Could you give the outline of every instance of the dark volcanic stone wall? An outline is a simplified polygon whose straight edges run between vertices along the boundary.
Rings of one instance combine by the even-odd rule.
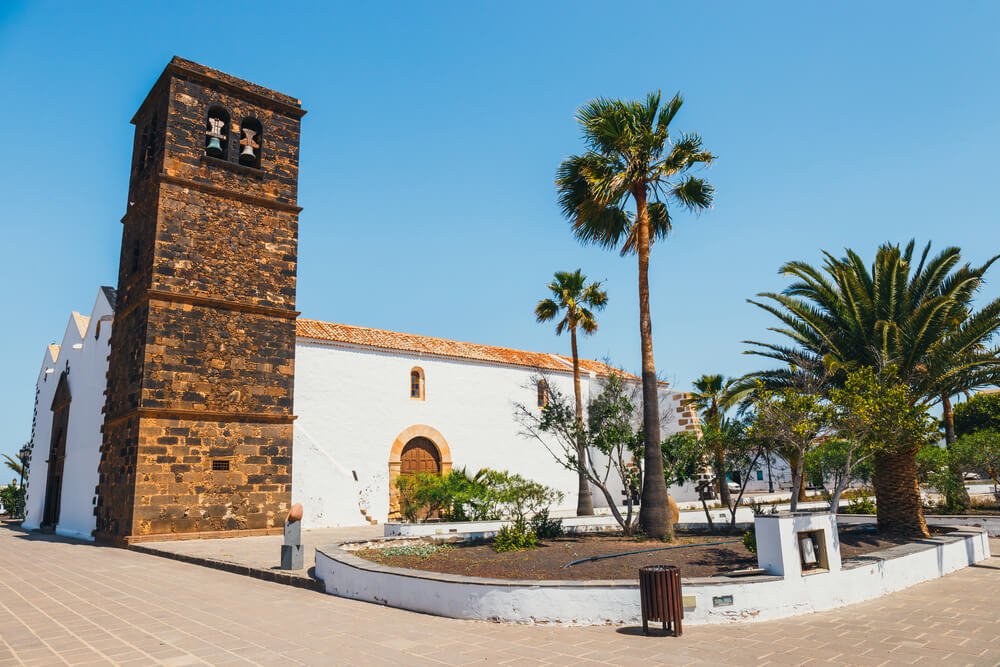
[[[118,303],[112,337],[97,508],[97,537],[111,541],[215,532],[279,529],[290,504],[298,218],[297,187],[300,118],[305,113],[296,99],[176,57],[168,66],[133,119],[136,133],[128,211],[124,215]],[[227,159],[208,157],[204,150],[207,113],[212,106],[224,107],[231,116]],[[263,125],[260,168],[238,164],[240,122],[248,117]]]

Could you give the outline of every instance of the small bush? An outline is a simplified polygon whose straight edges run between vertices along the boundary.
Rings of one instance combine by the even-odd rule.
[[[493,541],[493,550],[499,553],[522,550],[533,548],[537,546],[537,537],[528,524],[522,520],[517,520],[511,524],[503,526],[498,532]]]
[[[530,520],[531,529],[537,538],[542,539],[551,539],[563,536],[565,531],[563,527],[562,520],[557,518],[550,518],[548,509],[544,509],[535,514]]]
[[[858,497],[850,500],[844,511],[848,514],[857,514],[876,515],[876,506],[874,501],[869,498]]]
[[[745,548],[753,554],[757,554],[757,546],[755,533],[755,529],[752,527],[744,533],[742,537],[742,542]]]
[[[24,513],[25,489],[12,483],[4,487],[0,487],[0,506],[2,506],[0,513],[5,513],[14,518],[22,518]]]

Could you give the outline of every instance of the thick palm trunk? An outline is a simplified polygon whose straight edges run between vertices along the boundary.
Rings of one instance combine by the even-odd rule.
[[[910,449],[902,452],[885,452],[877,454],[874,459],[874,480],[877,508],[877,526],[880,533],[898,534],[907,536],[924,537],[929,536],[923,513],[917,477],[916,450]]]
[[[633,192],[636,202],[636,221],[639,286],[640,335],[641,341],[644,451],[644,473],[639,520],[647,536],[673,540],[674,528],[669,519],[668,496],[663,470],[660,430],[658,384],[653,353],[651,317],[650,313],[648,269],[649,265],[650,234],[646,204],[646,191],[644,185]]]
[[[576,513],[579,516],[589,516],[594,514],[592,495],[586,469],[588,462],[588,454],[585,439],[583,433],[583,411],[576,326],[572,326],[571,331],[571,341],[573,364],[574,389],[576,405],[577,441],[578,473],[578,501]]]
[[[949,473],[951,477],[951,486],[945,490],[947,510],[962,512],[968,509],[971,504],[971,499],[965,486],[962,470],[953,463],[949,463]],[[954,416],[950,396],[943,393],[941,397],[942,409],[942,421],[944,426],[946,446],[950,449],[957,438],[954,425]]]

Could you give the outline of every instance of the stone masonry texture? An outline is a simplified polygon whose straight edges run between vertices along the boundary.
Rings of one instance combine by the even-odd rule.
[[[179,58],[173,58],[132,120],[136,127],[128,205],[123,223],[116,315],[111,344],[97,507],[97,538],[114,542],[211,532],[258,531],[281,527],[290,504],[298,225],[297,186],[300,121],[305,112],[296,99]],[[226,152],[222,158],[205,155],[205,132],[209,115],[220,109],[228,116]],[[245,123],[259,124],[260,167],[239,164],[241,127]]]

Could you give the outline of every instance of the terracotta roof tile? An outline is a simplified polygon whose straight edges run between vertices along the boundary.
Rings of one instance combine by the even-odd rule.
[[[297,322],[297,336],[374,348],[481,361],[502,364],[565,372],[572,370],[572,358],[562,355],[521,351],[503,347],[491,346],[371,328],[299,318]],[[616,369],[598,361],[580,359],[581,371],[605,375]],[[632,379],[636,376],[624,374]]]

